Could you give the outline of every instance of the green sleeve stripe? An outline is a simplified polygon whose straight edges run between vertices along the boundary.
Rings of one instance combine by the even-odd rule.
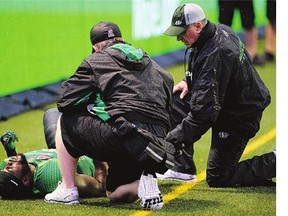
[[[244,45],[241,40],[242,39],[238,38],[239,44],[240,49],[239,60],[241,63],[243,61],[244,51]]]
[[[92,93],[91,91],[90,93],[85,96],[84,97],[79,99],[74,105],[75,106],[76,106],[83,103],[88,100],[90,96]]]

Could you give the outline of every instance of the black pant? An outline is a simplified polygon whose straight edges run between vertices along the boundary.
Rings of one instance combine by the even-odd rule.
[[[184,99],[180,99],[180,92],[176,92],[173,96],[173,108],[172,108],[170,124],[172,129],[174,129],[177,125],[181,123],[184,118],[186,117],[190,110],[190,107],[188,99],[190,97],[188,93]],[[176,158],[175,163],[175,165],[172,170],[179,172],[195,175],[196,175],[197,170],[193,159],[194,151],[194,146],[192,145],[185,145],[185,146],[182,150],[182,155]]]
[[[270,185],[271,183],[270,179],[276,176],[276,158],[273,152],[259,156],[256,156],[251,159],[239,162],[242,155],[249,140],[256,134],[259,129],[259,124],[262,116],[262,112],[257,113],[249,116],[237,117],[226,116],[221,112],[212,128],[212,135],[211,144],[207,166],[207,183],[212,187],[223,187],[265,185]],[[193,158],[194,150],[193,145],[186,145],[182,155],[176,160],[176,164],[173,170],[184,173],[196,174],[196,167]],[[189,111],[190,107],[188,100],[189,96],[184,99],[180,99],[178,93],[173,96],[173,108],[171,124],[175,127],[186,117]]]
[[[236,1],[218,0],[219,6],[219,22],[226,25],[231,26],[232,24],[234,13],[235,10],[238,9],[240,13],[241,20],[242,26],[245,30],[249,30],[253,27],[255,26],[255,14],[254,9],[253,0],[248,0],[242,1],[244,0],[238,1],[240,0]]]
[[[99,161],[104,161],[109,162],[109,167],[106,185],[106,189],[109,191],[113,191],[121,185],[130,183],[140,179],[141,174],[144,170],[150,173],[158,171],[159,168],[167,170],[164,163],[157,162],[144,154],[146,148],[149,144],[150,141],[129,130],[132,128],[127,127],[123,124],[119,125],[117,120],[112,119],[104,123],[98,116],[94,116],[87,112],[80,112],[78,113],[63,113],[61,117],[61,129],[62,139],[66,149],[72,157],[77,158],[80,156],[85,155]],[[168,129],[161,125],[159,125],[135,121],[132,122],[135,127],[147,130],[157,137],[160,137],[164,138]]]
[[[55,136],[56,132],[57,124],[58,119],[61,114],[58,110],[57,108],[51,108],[44,113],[43,119],[44,133],[46,142],[48,149],[54,149],[56,148],[55,143]]]
[[[258,186],[273,185],[270,179],[276,176],[276,158],[273,152],[254,157],[250,159],[239,162],[242,155],[249,140],[249,138],[239,130],[224,130],[220,127],[216,126],[212,128],[212,143],[210,148],[208,160],[207,164],[206,177],[208,185],[212,187],[223,187],[246,186]],[[258,122],[259,116],[250,121]]]

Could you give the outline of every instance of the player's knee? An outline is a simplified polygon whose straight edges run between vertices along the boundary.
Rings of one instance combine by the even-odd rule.
[[[229,187],[231,182],[230,175],[228,172],[223,172],[211,171],[207,170],[206,181],[210,188],[211,187]]]
[[[56,132],[57,122],[58,119],[61,114],[56,108],[51,108],[53,109],[50,109],[45,112],[43,117],[44,133],[47,146],[49,149],[54,148],[55,148],[55,136]]]

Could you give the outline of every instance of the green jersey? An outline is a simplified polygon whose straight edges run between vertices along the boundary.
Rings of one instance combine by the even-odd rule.
[[[33,178],[34,185],[32,191],[36,195],[42,195],[53,192],[56,188],[58,186],[58,182],[62,180],[61,173],[59,168],[58,159],[57,161],[58,156],[55,149],[42,149],[39,150],[28,152],[24,154],[26,157],[27,161],[35,166],[35,170]],[[83,156],[78,159],[77,173],[82,174],[88,175],[94,177],[95,177],[95,167],[92,159],[86,156]],[[4,167],[8,158],[0,163],[0,169],[1,171]]]

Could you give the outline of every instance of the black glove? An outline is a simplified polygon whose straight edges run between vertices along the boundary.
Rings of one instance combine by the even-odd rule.
[[[184,143],[178,143],[174,142],[177,140],[173,139],[173,132],[171,131],[166,135],[165,140],[173,144],[176,150],[175,155],[175,157],[179,157],[182,153],[182,149],[186,146],[185,145]]]

